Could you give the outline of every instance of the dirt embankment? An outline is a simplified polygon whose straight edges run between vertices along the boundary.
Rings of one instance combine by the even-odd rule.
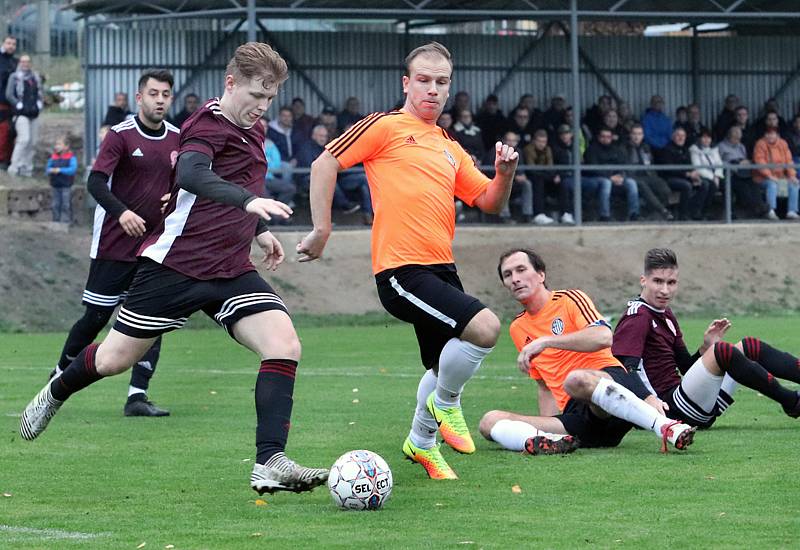
[[[501,252],[513,246],[530,246],[542,254],[547,264],[549,286],[553,289],[579,287],[586,291],[605,315],[619,316],[627,300],[636,295],[643,254],[649,247],[666,246],[676,249],[681,267],[681,289],[674,308],[682,312],[699,311],[726,314],[754,311],[796,310],[800,305],[800,226],[784,223],[779,224],[632,226],[571,228],[503,227],[459,227],[454,249],[464,288],[507,317],[518,309],[503,289],[496,274],[496,261]],[[0,219],[0,330],[66,330],[80,313],[80,298],[88,269],[89,228],[74,228],[68,233],[55,231],[47,224]],[[322,260],[304,265],[294,259],[293,248],[304,232],[283,232],[278,234],[290,258],[276,273],[265,274],[293,311],[312,314],[360,314],[381,311],[370,269],[369,234],[366,230],[335,230]]]

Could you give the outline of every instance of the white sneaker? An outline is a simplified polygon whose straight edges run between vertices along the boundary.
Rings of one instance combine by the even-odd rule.
[[[667,443],[671,443],[676,449],[683,450],[693,443],[693,438],[697,428],[678,421],[673,421],[663,426],[661,430],[662,434],[662,443],[661,452],[667,453]]]
[[[572,214],[568,212],[566,212],[561,215],[560,220],[561,224],[573,225],[576,223]]]
[[[50,388],[50,380],[26,407],[21,416],[19,432],[23,439],[29,440],[33,440],[41,434],[46,428],[51,419],[63,404],[63,401],[56,400],[52,395]]]
[[[309,491],[327,481],[329,473],[328,469],[320,469],[303,467],[288,458],[281,452],[274,455],[264,465],[255,463],[251,477],[251,487],[260,494],[282,491],[300,492]]]
[[[532,220],[534,224],[539,225],[549,225],[555,223],[555,220],[543,213],[539,213]]]
[[[796,220],[800,219],[800,214],[797,213],[799,212],[793,211],[788,211],[786,215],[786,219],[791,220]]]
[[[766,214],[766,218],[770,220],[778,220],[779,218],[773,209],[770,209],[768,213]]]

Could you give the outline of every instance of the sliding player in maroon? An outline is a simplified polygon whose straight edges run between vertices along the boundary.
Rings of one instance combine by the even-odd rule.
[[[261,118],[287,76],[286,62],[266,44],[251,42],[239,47],[227,68],[223,98],[210,100],[187,120],[183,127],[172,196],[162,225],[147,239],[139,252],[140,266],[114,326],[102,344],[87,346],[61,375],[39,393],[23,412],[19,428],[24,439],[34,439],[41,433],[61,405],[72,394],[105,377],[123,372],[141,357],[160,334],[183,327],[190,314],[200,310],[212,317],[239,343],[258,354],[261,360],[255,391],[257,419],[256,439],[257,459],[251,478],[251,487],[260,493],[279,491],[307,491],[327,481],[328,470],[301,467],[284,455],[290,422],[295,373],[300,356],[300,343],[283,301],[258,274],[248,258],[253,237],[264,251],[267,268],[275,269],[284,259],[283,248],[264,223],[272,216],[287,217],[292,212],[286,204],[260,197],[267,167],[264,152],[264,128]]]

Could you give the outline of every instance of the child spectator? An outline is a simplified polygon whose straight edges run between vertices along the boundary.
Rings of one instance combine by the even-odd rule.
[[[49,176],[50,184],[53,189],[52,194],[52,218],[53,222],[71,223],[72,219],[71,198],[71,190],[77,170],[77,159],[70,149],[66,139],[62,137],[55,141],[53,153],[48,160],[46,167],[46,172]]]

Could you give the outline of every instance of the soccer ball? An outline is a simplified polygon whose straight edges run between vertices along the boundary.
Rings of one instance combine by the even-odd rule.
[[[339,507],[346,510],[375,510],[381,508],[390,497],[393,484],[392,473],[384,459],[377,454],[367,450],[353,450],[342,455],[331,467],[328,482],[328,486],[334,502]]]

